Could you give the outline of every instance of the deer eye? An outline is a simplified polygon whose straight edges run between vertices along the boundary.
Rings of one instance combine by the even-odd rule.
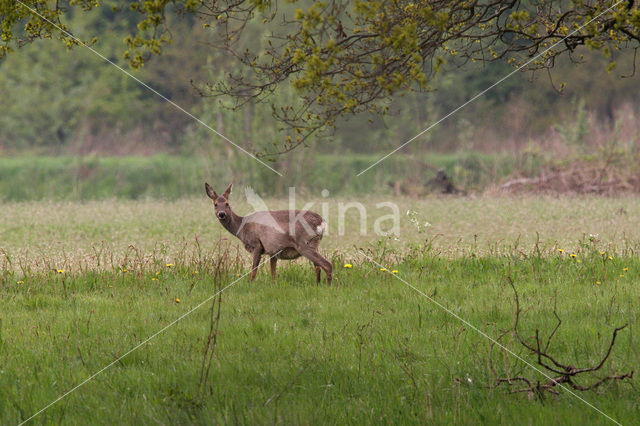
[[[217,207],[218,206],[217,203],[214,203],[214,207]]]
[[[229,207],[229,203],[225,203],[226,207]]]

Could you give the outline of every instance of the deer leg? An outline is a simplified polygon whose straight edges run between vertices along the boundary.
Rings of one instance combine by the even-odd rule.
[[[302,247],[296,247],[297,251],[305,257],[312,261],[317,268],[318,266],[324,270],[326,274],[327,278],[327,283],[330,287],[332,279],[332,267],[331,263],[327,260],[314,249],[307,246]],[[317,278],[319,273],[316,268]]]
[[[272,279],[275,279],[276,275],[276,271],[277,259],[274,255],[270,259],[271,275]]]
[[[257,273],[258,265],[259,267],[261,257],[263,250],[261,246],[258,246],[253,252],[253,259],[252,268],[250,276],[250,281],[254,280]]]
[[[315,265],[316,279],[316,283],[319,283],[321,279],[321,267],[317,264],[313,264]]]

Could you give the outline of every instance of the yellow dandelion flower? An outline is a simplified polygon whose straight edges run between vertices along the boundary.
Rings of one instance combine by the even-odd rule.
[[[624,277],[624,274],[620,274],[619,277]]]
[[[194,271],[194,274],[199,274],[199,271]]]
[[[63,273],[66,271],[63,269],[58,269],[57,272],[58,273],[62,274]]]
[[[125,268],[121,270],[123,271],[121,272],[126,273],[127,271],[127,269]]]
[[[239,273],[235,274],[238,276],[236,277],[240,277],[243,275]]]
[[[600,251],[600,254],[604,256],[606,253],[604,251]]]
[[[628,270],[628,267],[624,267],[623,270],[625,272],[629,271]]]
[[[153,276],[152,281],[157,281],[158,279],[154,277]]]
[[[596,284],[599,285],[602,283],[600,281],[596,281]]]
[[[168,268],[170,268],[174,266],[175,265],[171,263],[167,263],[166,266]]]
[[[611,256],[609,256],[608,258],[609,260],[613,260],[615,259]]]
[[[158,276],[160,273],[160,271],[157,271],[155,275]]]
[[[175,298],[175,303],[180,303],[181,300],[179,298]]]
[[[384,272],[388,270],[387,269],[383,267],[384,268],[380,268],[380,271]]]
[[[20,280],[16,282],[18,283],[16,284],[22,284],[25,282],[21,280]]]
[[[579,259],[578,258],[576,262],[578,263],[581,263],[581,260]]]
[[[570,257],[575,258],[577,257],[577,255],[572,253],[571,255],[570,253]]]
[[[400,271],[396,270],[393,270],[391,272],[394,274],[396,274]]]
[[[558,252],[563,253],[564,251],[565,250],[558,248],[560,249],[557,249]]]
[[[345,263],[347,264],[344,264],[344,268],[352,268],[353,266],[353,265],[349,263]]]

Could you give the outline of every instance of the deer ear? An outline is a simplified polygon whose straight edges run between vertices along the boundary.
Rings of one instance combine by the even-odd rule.
[[[228,198],[231,193],[231,191],[233,183],[230,183],[229,185],[224,192],[223,195],[224,198],[228,199]]]
[[[208,196],[210,198],[215,201],[218,197],[217,193],[213,189],[209,184],[205,182],[205,189]]]

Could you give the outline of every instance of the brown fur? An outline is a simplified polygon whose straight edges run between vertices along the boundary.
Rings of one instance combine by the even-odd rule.
[[[255,278],[262,254],[270,256],[272,278],[275,278],[276,264],[278,259],[288,260],[303,256],[309,259],[315,266],[317,282],[320,282],[320,270],[325,270],[328,285],[332,284],[332,264],[319,254],[318,249],[326,224],[321,216],[314,212],[296,210],[262,211],[243,217],[234,213],[228,201],[232,185],[231,183],[222,195],[218,195],[209,184],[205,182],[205,189],[207,194],[213,201],[216,216],[225,229],[241,240],[247,251],[253,254],[253,267],[251,273],[251,281]],[[293,219],[294,226],[290,227]]]

